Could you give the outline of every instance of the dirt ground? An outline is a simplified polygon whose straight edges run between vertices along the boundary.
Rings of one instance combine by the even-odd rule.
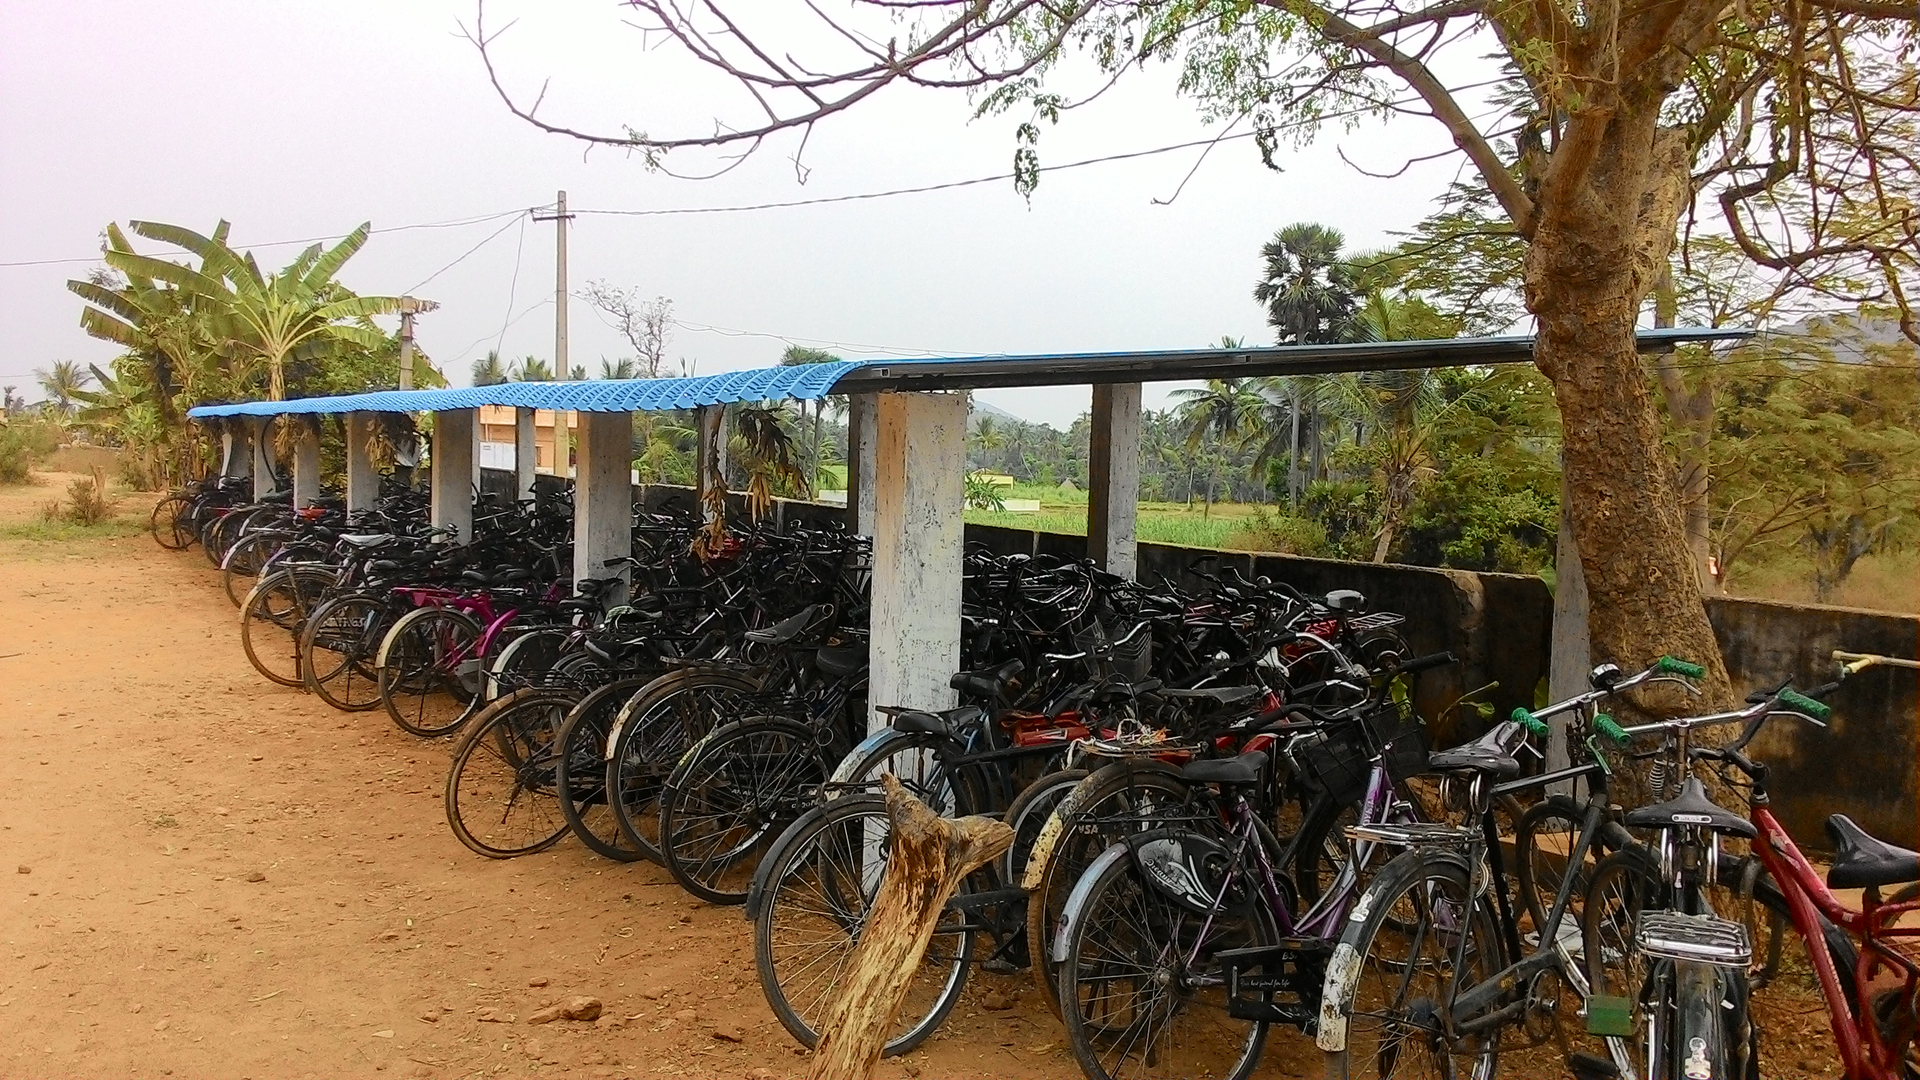
[[[0,714],[7,718],[0,801],[0,1077],[597,1076],[787,1077],[804,1074],[808,1060],[767,1009],[752,969],[750,932],[737,909],[701,905],[652,864],[609,864],[571,841],[538,856],[501,863],[473,856],[447,832],[441,796],[448,747],[401,733],[379,712],[345,715],[300,692],[271,685],[251,670],[238,645],[236,616],[200,552],[168,553],[124,524],[96,536],[48,538],[20,530],[68,481],[55,474],[35,488],[0,488]],[[946,1026],[919,1052],[881,1064],[880,1077],[1062,1079],[1079,1076],[1057,1024],[1022,981],[979,976]],[[1815,1000],[1791,996],[1770,1044],[1768,1077],[1836,1073]],[[599,1021],[528,1025],[529,1013],[582,994],[605,1002]],[[1270,1053],[1261,1075],[1319,1075],[1305,1043]],[[144,516],[152,496],[124,495],[125,512]]]

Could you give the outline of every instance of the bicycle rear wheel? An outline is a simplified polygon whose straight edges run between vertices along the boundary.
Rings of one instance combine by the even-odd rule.
[[[475,655],[482,630],[478,622],[462,611],[446,608],[421,608],[402,617],[387,634],[380,647],[377,661],[379,697],[391,719],[403,730],[420,737],[438,737],[458,729],[478,705],[480,659]]]
[[[184,520],[191,511],[192,499],[185,494],[173,494],[159,501],[150,515],[148,528],[162,548],[175,551],[183,550],[194,541],[195,537],[191,530],[185,527]]]
[[[236,608],[242,603],[279,541],[263,534],[255,534],[246,537],[234,545],[222,562],[222,582],[224,591]]]
[[[293,567],[267,575],[249,593],[242,607],[240,620],[242,648],[253,667],[272,682],[295,688],[303,686],[298,640],[309,615],[333,581],[333,574],[316,568]]]
[[[739,674],[718,671],[683,671],[661,676],[630,698],[615,716],[605,767],[611,809],[623,838],[650,860],[665,865],[658,841],[660,791],[680,760],[699,739],[734,716],[738,707],[758,691],[755,682]]]
[[[307,621],[301,637],[300,649],[304,687],[340,711],[364,711],[379,707],[381,701],[372,660],[385,631],[386,608],[378,599],[358,593],[329,600],[318,607]]]
[[[456,744],[445,790],[446,819],[457,838],[470,849],[489,858],[506,858],[543,851],[563,838],[570,829],[559,807],[555,782],[557,734],[578,695],[556,691],[522,690],[498,700],[478,715]]]
[[[577,837],[594,852],[616,861],[631,862],[647,857],[639,848],[626,840],[608,803],[604,760],[608,730],[621,707],[651,680],[634,678],[622,679],[591,691],[570,711],[560,731],[556,785],[565,795],[560,801],[561,811]]]
[[[816,1047],[820,1029],[842,985],[874,900],[884,879],[889,853],[890,822],[884,796],[860,795],[838,799],[801,817],[769,852],[770,863],[762,868],[758,906],[753,912],[756,969],[770,1006],[789,1032],[806,1047]],[[972,963],[974,936],[960,929],[966,920],[949,904],[914,976],[905,1001],[896,1014],[884,1052],[888,1057],[913,1050],[938,1028],[960,997]]]
[[[743,904],[761,853],[810,806],[806,789],[823,783],[827,776],[815,731],[807,724],[780,717],[755,717],[718,727],[689,751],[668,779],[660,794],[659,837],[664,866],[685,889],[696,897],[715,904]]]

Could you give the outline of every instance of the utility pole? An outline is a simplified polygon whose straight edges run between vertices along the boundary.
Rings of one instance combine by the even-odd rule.
[[[438,306],[437,302],[419,299],[411,296],[402,296],[400,300],[401,325],[400,330],[398,388],[404,390],[413,388],[414,318],[416,314],[435,310]]]
[[[555,380],[568,380],[571,376],[568,355],[568,280],[567,223],[572,217],[567,211],[567,193],[561,189],[557,194],[555,213],[548,215],[534,215],[536,221],[553,220],[556,224],[556,295],[554,373]],[[555,410],[555,473],[563,477],[567,475],[570,456],[570,435],[564,410]]]

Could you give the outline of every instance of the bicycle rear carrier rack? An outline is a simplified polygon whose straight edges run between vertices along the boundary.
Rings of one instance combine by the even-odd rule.
[[[1637,946],[1647,955],[1670,960],[1687,961],[1727,967],[1745,967],[1750,961],[1752,952],[1747,930],[1743,924],[1705,915],[1691,915],[1667,910],[1641,913],[1636,933]]]
[[[1475,835],[1472,829],[1443,824],[1411,822],[1353,825],[1345,828],[1345,834],[1352,839],[1395,846],[1465,846]]]
[[[1289,1024],[1303,1029],[1318,1016],[1326,963],[1332,952],[1332,943],[1310,938],[1288,938],[1275,945],[1226,950],[1217,954],[1228,984],[1228,1014],[1236,1019]]]

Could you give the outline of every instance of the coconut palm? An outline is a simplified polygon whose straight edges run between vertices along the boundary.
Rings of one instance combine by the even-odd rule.
[[[474,386],[500,385],[509,381],[507,372],[496,350],[489,350],[484,358],[474,361],[471,367],[471,381]]]
[[[811,489],[818,490],[822,452],[821,429],[826,402],[823,397],[812,402],[812,430],[806,460],[809,485]],[[824,363],[840,363],[842,358],[827,351],[798,345],[790,345],[784,350],[779,362],[781,366],[805,366]],[[803,419],[806,411],[806,402],[801,404]]]
[[[35,368],[34,374],[45,396],[45,408],[54,418],[62,422],[71,417],[76,409],[76,392],[83,390],[93,377],[77,361],[55,361],[50,369]]]
[[[529,355],[511,365],[508,370],[508,376],[511,381],[528,382],[537,382],[554,381],[553,371],[547,362],[534,356]]]
[[[1208,474],[1203,517],[1209,517],[1223,454],[1218,452],[1241,446],[1253,430],[1262,401],[1249,380],[1238,378],[1208,380],[1204,388],[1184,388],[1173,391],[1172,396],[1181,402],[1176,409],[1177,422],[1185,432],[1189,451],[1206,447],[1217,452],[1206,456]]]
[[[237,254],[225,241],[225,222],[210,236],[165,223],[135,221],[130,225],[137,234],[177,246],[201,257],[200,269],[112,248],[104,253],[108,265],[131,277],[158,281],[183,292],[197,304],[204,305],[225,342],[243,356],[266,366],[269,400],[284,400],[289,363],[317,358],[337,346],[352,345],[371,350],[383,349],[387,338],[371,321],[372,316],[399,311],[399,297],[366,297],[353,294],[335,280],[343,265],[365,245],[371,223],[363,223],[329,249],[314,243],[274,276],[264,274],[251,255]]]
[[[623,358],[617,361],[610,361],[603,358],[600,362],[600,371],[599,378],[611,380],[623,380],[638,378],[634,358]]]

